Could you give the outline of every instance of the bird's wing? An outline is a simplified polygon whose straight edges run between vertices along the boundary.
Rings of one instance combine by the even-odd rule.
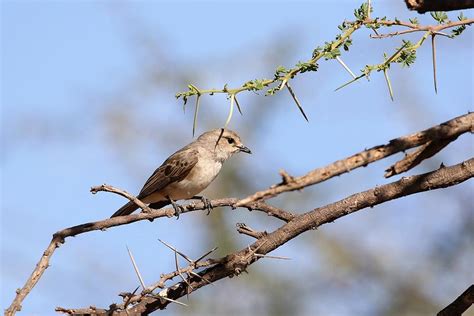
[[[157,168],[144,185],[138,196],[139,199],[143,198],[155,192],[159,191],[171,183],[183,180],[189,173],[198,161],[198,151],[194,149],[184,149],[186,150],[181,150],[175,153],[166,160],[161,166]]]

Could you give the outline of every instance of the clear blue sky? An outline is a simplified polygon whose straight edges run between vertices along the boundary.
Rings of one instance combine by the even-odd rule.
[[[159,90],[143,97],[152,89],[140,82],[144,64],[149,64],[161,69],[189,69],[189,80],[200,87],[221,87],[225,83],[234,86],[255,78],[270,77],[278,64],[289,66],[309,58],[313,48],[333,38],[342,19],[351,19],[353,10],[361,4],[357,1],[327,2],[243,1],[239,2],[133,1],[119,3],[110,1],[2,1],[1,6],[1,257],[1,307],[6,308],[12,300],[15,289],[23,285],[55,231],[68,226],[109,216],[124,200],[105,194],[90,196],[89,187],[106,182],[136,193],[143,181],[166,156],[191,140],[192,110],[182,115],[181,104],[173,95],[186,87],[158,81]],[[320,72],[295,79],[294,86],[310,119],[309,125],[301,117],[288,95],[280,94],[258,105],[274,107],[272,116],[253,125],[244,117],[235,116],[230,126],[236,130],[257,129],[259,134],[248,145],[255,153],[252,157],[236,157],[231,163],[251,171],[247,175],[256,176],[254,187],[264,188],[278,181],[278,169],[283,168],[296,175],[407,133],[420,130],[473,110],[473,32],[469,29],[457,40],[438,38],[439,93],[435,95],[432,85],[430,49],[427,44],[419,50],[417,63],[410,70],[393,67],[392,76],[396,101],[390,102],[383,76],[374,73],[371,82],[360,82],[334,93],[335,88],[350,79],[336,61],[322,62]],[[179,223],[170,220],[139,224],[85,235],[68,241],[54,256],[51,267],[24,303],[24,314],[49,315],[56,305],[78,307],[93,304],[104,306],[116,300],[116,293],[134,288],[136,281],[125,250],[125,243],[133,249],[149,281],[174,267],[168,252],[157,244],[149,245],[149,239],[161,238],[186,248],[186,240],[202,238],[202,231],[192,223],[198,216],[183,216]],[[456,226],[456,207],[441,220],[433,219],[426,223],[396,210],[413,207],[413,213],[423,217],[422,205],[435,212],[448,207],[449,198],[429,193],[420,200],[413,198],[397,202],[375,229],[360,240],[376,247],[380,242],[377,234],[383,231],[394,255],[405,255],[423,248],[423,237]],[[156,134],[174,139],[178,145],[168,144],[131,155],[134,160],[141,156],[141,169],[130,169],[131,164],[109,145],[103,121],[115,107],[142,102],[129,112],[155,127]],[[303,209],[324,204],[371,186],[388,182],[382,177],[383,169],[396,158],[365,171],[360,171],[322,186],[329,194],[310,200],[311,194],[318,195],[318,188],[308,189]],[[401,40],[368,40],[368,32],[355,35],[353,50],[342,57],[356,72],[367,63],[379,62],[384,51],[393,51]],[[441,157],[446,165],[453,164],[472,156],[473,145],[471,136],[463,136]],[[375,1],[375,15],[405,18],[416,15],[407,11],[401,1]],[[219,101],[207,99],[202,113],[217,112],[216,127],[225,121],[227,100],[213,97]],[[341,221],[339,228],[350,238],[357,236],[361,224],[351,224],[349,218]],[[279,42],[291,44],[280,61],[266,49]],[[256,104],[263,96],[248,95],[239,100],[248,108]],[[472,181],[445,193],[474,189]],[[194,256],[201,253],[204,242],[189,250]],[[406,247],[407,235],[421,242]],[[432,166],[425,164],[412,173],[428,171]],[[263,64],[261,60],[276,60],[274,65]],[[197,71],[202,82],[192,81]],[[400,221],[406,228],[405,233],[399,230]],[[425,15],[419,20],[432,22]],[[288,245],[281,252],[292,252]],[[295,260],[292,265],[306,264]],[[164,56],[150,54],[155,50]],[[157,48],[147,47],[151,41]],[[379,215],[370,215],[374,222]]]

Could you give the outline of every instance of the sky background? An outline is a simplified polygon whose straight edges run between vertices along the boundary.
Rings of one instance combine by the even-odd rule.
[[[106,182],[136,194],[153,170],[170,154],[192,140],[192,106],[183,114],[182,103],[173,96],[190,82],[201,88],[236,86],[257,78],[271,78],[277,66],[291,67],[299,61],[309,59],[314,48],[334,38],[343,19],[353,20],[353,10],[361,4],[356,1],[237,2],[143,1],[1,1],[1,308],[8,308],[16,289],[23,285],[55,231],[73,225],[107,218],[126,201],[109,193],[89,194],[89,187]],[[189,308],[171,305],[164,314],[278,314],[287,308],[295,314],[348,315],[388,315],[396,305],[392,298],[417,288],[410,315],[423,314],[416,303],[429,301],[433,313],[459,295],[474,279],[469,263],[474,261],[473,180],[452,188],[411,196],[346,217],[288,243],[273,254],[293,257],[291,261],[260,261],[249,269],[249,275],[221,281],[190,296]],[[408,69],[393,65],[390,72],[396,100],[391,101],[382,75],[374,72],[370,82],[361,81],[334,93],[335,88],[351,79],[336,61],[321,61],[319,72],[299,75],[292,84],[310,120],[306,123],[286,91],[271,97],[246,92],[238,96],[245,115],[234,114],[229,127],[237,131],[254,154],[232,157],[222,174],[205,193],[210,199],[228,196],[242,197],[278,182],[280,168],[295,176],[406,134],[422,130],[473,110],[473,31],[469,29],[457,39],[437,38],[438,94],[433,93],[430,43],[419,49],[416,63]],[[218,209],[206,217],[198,212],[175,219],[138,223],[70,238],[53,256],[50,267],[23,304],[23,315],[51,315],[56,305],[70,308],[94,305],[105,307],[119,300],[118,293],[133,290],[138,284],[124,246],[129,245],[148,284],[174,269],[173,254],[156,240],[166,240],[194,258],[219,245],[216,257],[241,248],[253,241],[235,231],[236,222],[245,222],[255,229],[271,231],[280,224],[277,220],[243,210]],[[300,213],[338,200],[348,195],[401,178],[383,179],[384,169],[401,158],[401,154],[318,185],[273,199],[269,202]],[[379,40],[369,39],[369,30],[357,31],[350,51],[341,57],[355,71],[382,60],[383,52],[392,52],[400,46],[401,38]],[[452,165],[472,157],[474,146],[471,135],[463,135],[436,157],[423,163],[408,174],[427,172],[443,164]],[[223,96],[202,96],[197,133],[224,125],[229,102]],[[421,23],[435,23],[429,16],[408,12],[401,1],[374,1],[374,16],[398,17],[401,21],[417,15]],[[230,295],[235,299],[229,304],[208,301]],[[406,37],[415,42],[422,34]]]

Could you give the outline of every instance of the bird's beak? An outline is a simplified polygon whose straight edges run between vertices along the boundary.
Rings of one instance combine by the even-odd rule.
[[[236,147],[238,148],[240,152],[244,152],[250,154],[252,154],[251,150],[247,147],[242,145]]]

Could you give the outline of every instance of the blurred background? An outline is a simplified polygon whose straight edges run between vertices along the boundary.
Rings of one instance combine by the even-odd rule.
[[[230,1],[223,3],[215,1],[1,1],[1,308],[8,308],[18,287],[22,287],[55,231],[73,225],[106,218],[127,201],[110,193],[89,194],[90,186],[107,183],[137,194],[152,171],[170,154],[192,140],[193,98],[185,112],[175,93],[186,90],[189,82],[201,88],[233,87],[257,78],[271,78],[277,65],[288,67],[310,58],[313,48],[334,38],[343,19],[353,20],[353,10],[361,5],[361,1]],[[454,187],[410,196],[353,214],[298,237],[271,254],[291,257],[290,261],[263,259],[237,278],[223,280],[182,299],[189,307],[172,304],[163,313],[167,315],[426,315],[438,312],[474,282],[474,184],[472,180]],[[396,101],[391,102],[382,73],[373,73],[370,83],[362,80],[337,92],[333,90],[351,78],[336,61],[320,62],[320,71],[297,76],[292,85],[310,119],[307,124],[286,91],[271,97],[253,93],[241,93],[239,99],[244,115],[234,114],[229,127],[239,132],[254,155],[239,155],[229,160],[220,176],[204,193],[208,198],[242,197],[281,181],[277,171],[282,168],[296,176],[402,135],[422,130],[473,110],[473,30],[468,28],[458,39],[437,38],[438,74],[438,95],[433,92],[430,43],[419,49],[416,63],[409,70],[393,65],[390,72]],[[125,247],[131,248],[147,285],[159,279],[160,274],[174,270],[174,254],[156,240],[162,239],[195,258],[217,245],[215,258],[249,245],[253,240],[236,232],[235,223],[243,222],[255,229],[271,231],[283,223],[259,213],[221,208],[207,216],[202,212],[151,222],[142,222],[71,238],[53,256],[50,267],[23,304],[23,315],[51,315],[56,306],[72,308],[92,306],[105,307],[120,300],[117,293],[134,290],[139,285]],[[268,203],[300,213],[339,200],[345,196],[401,178],[383,179],[384,169],[401,158],[402,153],[329,181],[273,199]],[[401,38],[372,40],[367,29],[356,32],[351,50],[341,57],[356,73],[367,64],[380,63],[384,52],[390,53],[400,46]],[[407,174],[427,173],[442,164],[451,165],[472,157],[474,145],[471,135],[463,135],[436,156]],[[229,103],[224,96],[202,96],[196,134],[224,125]],[[373,1],[375,16],[397,17],[402,20],[417,16],[421,23],[435,23],[429,16],[408,12],[402,0],[396,1]],[[422,34],[404,37],[416,41]]]

